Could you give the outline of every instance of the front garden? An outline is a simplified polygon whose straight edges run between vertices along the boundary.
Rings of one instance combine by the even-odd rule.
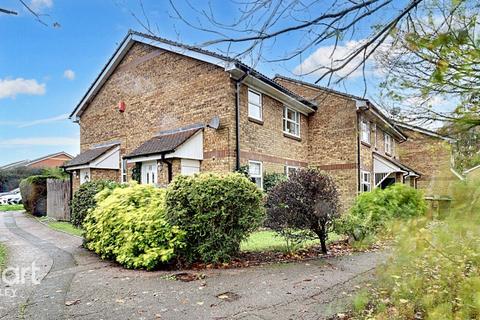
[[[202,265],[206,266],[245,265],[314,258],[326,254],[330,248],[332,254],[342,254],[352,251],[351,241],[365,246],[374,243],[376,234],[384,229],[390,220],[403,219],[424,214],[426,208],[420,192],[402,185],[361,195],[353,209],[341,216],[337,188],[330,177],[312,169],[298,171],[288,179],[275,177],[267,192],[262,192],[246,176],[239,173],[227,174],[201,174],[193,176],[179,176],[165,189],[136,184],[124,185],[107,181],[99,181],[83,184],[72,200],[72,223],[84,230],[85,247],[95,252],[105,259],[113,260],[128,268],[152,269],[185,267]]]

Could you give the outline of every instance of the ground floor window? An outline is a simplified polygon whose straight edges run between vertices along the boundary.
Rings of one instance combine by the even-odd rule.
[[[366,192],[371,191],[371,173],[367,171],[361,171],[361,192]]]
[[[91,180],[91,176],[90,169],[88,168],[86,169],[80,169],[80,184],[82,184],[90,181]]]
[[[127,181],[127,161],[126,159],[122,159],[121,164],[121,172],[122,174],[121,179],[122,183],[126,183]]]
[[[258,187],[262,189],[263,187],[263,173],[262,162],[258,161],[249,161],[249,175],[251,179]]]
[[[299,169],[298,167],[292,166],[285,166],[285,175],[288,177]]]

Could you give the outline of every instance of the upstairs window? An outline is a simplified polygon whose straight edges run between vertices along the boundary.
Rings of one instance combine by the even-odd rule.
[[[369,144],[371,143],[371,139],[370,124],[368,121],[363,119],[361,122],[361,141],[365,143]]]
[[[258,188],[263,189],[263,175],[262,162],[258,161],[249,161],[249,175],[252,181],[256,184]]]
[[[284,107],[283,128],[284,133],[298,137],[300,137],[300,116],[299,112],[293,110],[287,107]]]
[[[391,136],[385,133],[385,153],[391,155],[392,153],[392,140]]]
[[[251,118],[262,121],[262,95],[259,93],[249,89],[248,92],[248,116]]]
[[[367,192],[371,191],[371,173],[367,171],[361,171],[361,192]]]

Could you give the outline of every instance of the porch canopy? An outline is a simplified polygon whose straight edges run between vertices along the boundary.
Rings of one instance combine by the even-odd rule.
[[[420,175],[412,169],[396,160],[385,157],[377,153],[374,153],[373,158],[374,177],[375,187],[380,186],[386,179],[391,178],[395,178],[396,174],[399,173],[404,177],[413,177],[418,178]]]
[[[108,169],[119,170],[119,156],[120,158],[119,149],[119,143],[114,143],[116,144],[112,144],[95,147],[87,150],[81,153],[71,160],[67,162],[64,166],[65,170],[70,171],[81,169],[87,169],[91,168],[100,169]]]
[[[162,132],[156,136],[145,142],[129,154],[123,157],[130,163],[141,162],[164,159],[167,158],[181,158],[188,159],[203,160],[203,127],[194,127],[192,128],[180,129]]]

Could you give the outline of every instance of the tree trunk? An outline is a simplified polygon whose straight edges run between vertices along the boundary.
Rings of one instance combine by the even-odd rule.
[[[320,228],[314,230],[315,233],[318,237],[320,241],[321,245],[321,249],[323,254],[327,254],[328,253],[326,243],[326,236],[324,231]]]

